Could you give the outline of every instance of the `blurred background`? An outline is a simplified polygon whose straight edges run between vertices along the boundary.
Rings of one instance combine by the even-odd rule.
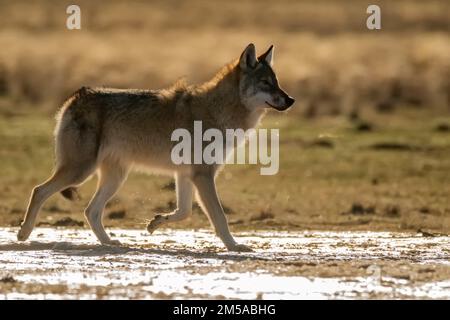
[[[237,58],[248,43],[253,42],[260,53],[271,44],[275,44],[275,68],[282,86],[297,100],[296,104],[288,114],[271,113],[263,122],[262,127],[280,128],[280,174],[270,177],[260,176],[257,166],[228,166],[219,178],[219,190],[233,228],[341,229],[406,230],[446,233],[450,231],[450,18],[450,4],[447,0],[373,1],[354,0],[274,1],[261,0],[217,1],[75,1],[81,8],[81,30],[67,30],[66,25],[68,1],[0,1],[0,225],[18,225],[24,212],[31,189],[50,175],[53,163],[53,115],[65,99],[82,86],[107,86],[123,88],[164,88],[184,76],[189,83],[207,81],[224,64]],[[134,174],[108,207],[105,225],[139,227],[156,213],[172,209],[175,202],[173,181],[168,178]],[[41,225],[84,225],[82,211],[95,187],[95,178],[82,188],[83,200],[73,205],[55,195],[44,207],[40,220]],[[381,30],[367,30],[367,6],[375,3],[381,7]],[[175,227],[205,227],[209,223],[196,206],[193,218]]]

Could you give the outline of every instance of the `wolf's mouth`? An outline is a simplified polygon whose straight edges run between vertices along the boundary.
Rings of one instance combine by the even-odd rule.
[[[287,108],[282,107],[278,107],[273,105],[266,101],[265,103],[272,108],[273,108],[278,111],[283,111]]]
[[[277,109],[277,107],[273,105],[266,101],[265,102],[266,104],[271,107]]]

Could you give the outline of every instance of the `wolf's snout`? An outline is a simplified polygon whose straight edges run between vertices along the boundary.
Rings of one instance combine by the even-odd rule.
[[[289,107],[293,105],[295,101],[295,99],[290,96],[287,96],[286,99],[286,103],[287,107]]]
[[[294,104],[295,100],[295,99],[285,93],[284,94],[282,99],[277,99],[275,100],[279,102],[281,101],[282,106],[275,106],[267,102],[265,103],[267,104],[278,111],[284,111],[291,107]]]

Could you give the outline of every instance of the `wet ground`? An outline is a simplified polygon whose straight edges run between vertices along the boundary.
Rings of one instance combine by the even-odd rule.
[[[207,230],[187,231],[165,229],[150,235],[144,231],[111,229],[112,237],[123,242],[123,247],[100,246],[89,229],[35,228],[29,242],[21,243],[16,242],[16,228],[0,228],[0,298],[15,299],[34,298],[105,299],[128,298],[136,299],[157,298],[169,299],[176,298],[305,299],[404,298],[433,299],[450,299],[450,237],[420,233],[415,234],[376,232],[249,232],[236,234],[238,240],[251,246],[256,252],[250,253],[229,253],[224,250],[219,240]]]

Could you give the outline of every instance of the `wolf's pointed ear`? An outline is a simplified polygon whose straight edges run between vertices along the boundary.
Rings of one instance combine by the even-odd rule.
[[[253,43],[250,43],[243,52],[240,57],[239,63],[240,67],[243,71],[255,68],[257,64],[256,52],[255,47]]]
[[[273,65],[273,55],[274,47],[272,44],[267,51],[259,56],[258,59],[259,63],[260,62],[264,61],[272,67]]]

